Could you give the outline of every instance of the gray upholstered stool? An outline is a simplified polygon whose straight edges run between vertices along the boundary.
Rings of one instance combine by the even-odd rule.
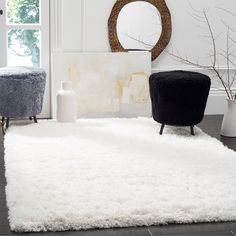
[[[0,116],[2,116],[2,120],[3,124],[6,120],[6,129],[9,125],[10,118],[23,118],[28,117],[32,120],[37,123],[37,119],[36,116],[41,113],[42,109],[46,80],[46,74],[44,70],[39,68],[23,67],[7,67],[3,68],[0,68]]]

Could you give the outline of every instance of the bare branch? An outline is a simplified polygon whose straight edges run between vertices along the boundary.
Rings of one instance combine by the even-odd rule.
[[[213,66],[207,66],[200,64],[199,64],[195,62],[190,61],[187,57],[185,58],[182,57],[175,54],[171,53],[167,51],[164,51],[169,55],[170,55],[176,59],[180,62],[182,62],[189,65],[193,65],[192,66],[204,69],[208,70],[213,68],[211,67]]]
[[[236,44],[236,40],[235,40],[231,37],[228,38],[232,41],[230,42],[234,42],[232,43]]]
[[[197,9],[193,7],[192,3],[189,1],[188,2],[188,3],[193,12],[198,13],[201,15],[202,15],[202,11],[201,10],[197,10]]]
[[[223,85],[223,86],[228,98],[231,99],[231,97],[226,85],[223,78],[220,74],[218,70],[216,68],[212,68],[215,73],[220,80],[222,85]]]
[[[229,61],[229,64],[230,62],[233,66],[234,67],[236,68],[236,63],[233,62],[230,58],[223,54],[218,54],[220,55]]]
[[[216,63],[216,58],[217,54],[216,45],[213,32],[208,18],[206,13],[204,9],[203,11],[204,17],[205,17],[208,28],[211,36],[213,48],[214,56],[213,67],[215,67]]]
[[[216,7],[216,8],[221,10],[233,16],[236,16],[236,14],[235,14],[232,12],[226,9],[220,7]]]
[[[230,85],[231,84],[230,81],[230,64],[229,59],[230,61],[229,56],[229,26],[227,29],[227,33],[226,48],[226,55],[227,71],[227,82],[229,83],[227,83],[230,94],[233,100],[233,96]]]
[[[153,48],[154,45],[152,45],[148,43],[147,43],[140,38],[141,37],[137,38],[136,38],[128,34],[126,34],[126,36],[133,40],[142,44],[144,44],[142,45],[149,49],[152,48]]]
[[[229,27],[230,31],[231,31],[235,33],[236,33],[236,30],[228,25],[221,19],[221,22],[226,26],[224,27]]]
[[[221,56],[228,60],[228,62],[232,64],[234,67],[235,68],[236,68],[236,63],[235,63],[228,57],[223,54],[220,54]],[[232,86],[233,85],[236,78],[236,70],[235,70],[234,75],[233,75],[230,83],[229,84],[230,90]],[[228,68],[229,73],[228,71],[229,75],[230,73],[230,65]]]
[[[187,11],[188,15],[191,17],[195,20],[196,20],[201,23],[205,23],[205,18],[194,13],[191,13]]]

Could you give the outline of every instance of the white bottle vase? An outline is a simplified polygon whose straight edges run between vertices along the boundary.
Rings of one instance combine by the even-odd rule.
[[[221,134],[222,136],[231,137],[236,137],[236,100],[228,99],[227,98],[228,106],[228,107],[223,119],[221,130]]]
[[[76,102],[76,94],[72,88],[72,82],[68,81],[64,81],[61,85],[61,89],[59,91],[57,95],[57,121],[63,123],[76,122],[77,115]]]

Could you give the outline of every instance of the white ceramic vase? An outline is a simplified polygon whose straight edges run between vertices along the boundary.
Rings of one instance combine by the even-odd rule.
[[[231,137],[236,137],[236,100],[228,99],[227,98],[228,106],[228,107],[223,119],[221,130],[221,134],[222,136]]]
[[[76,122],[77,115],[76,102],[76,94],[73,89],[72,86],[72,82],[70,81],[63,81],[61,87],[57,95],[57,121],[60,122],[67,123],[72,122]]]

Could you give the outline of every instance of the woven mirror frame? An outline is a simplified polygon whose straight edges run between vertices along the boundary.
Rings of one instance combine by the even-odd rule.
[[[154,46],[151,51],[152,57],[152,61],[156,59],[162,52],[168,44],[170,40],[172,31],[171,16],[170,12],[166,4],[165,0],[117,0],[117,1],[113,7],[108,21],[109,40],[112,52],[127,52],[128,50],[123,47],[120,42],[118,37],[117,28],[117,23],[118,17],[123,7],[129,3],[141,1],[150,3],[156,7],[160,14],[162,23],[162,30],[161,35],[158,41]]]

